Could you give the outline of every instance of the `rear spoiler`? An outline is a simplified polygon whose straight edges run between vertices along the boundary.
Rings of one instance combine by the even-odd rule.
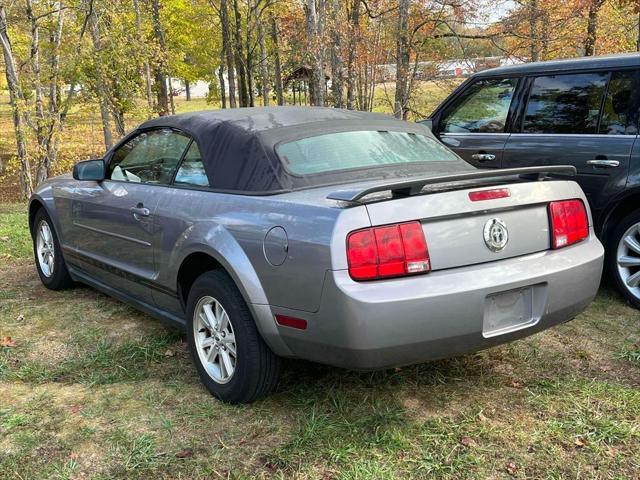
[[[471,180],[513,176],[519,176],[524,179],[533,181],[542,179],[548,174],[561,174],[573,176],[578,173],[574,166],[565,165],[561,166],[531,167],[489,170],[481,170],[422,178],[409,178],[405,180],[378,184],[370,187],[339,190],[331,193],[325,198],[348,202],[356,202],[366,196],[373,193],[387,191],[404,196],[419,194],[426,185],[441,184]]]

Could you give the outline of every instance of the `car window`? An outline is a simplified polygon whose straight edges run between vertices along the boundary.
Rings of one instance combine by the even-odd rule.
[[[276,150],[286,169],[295,175],[305,175],[360,168],[369,168],[395,164],[406,164],[439,161],[459,161],[458,157],[434,139],[415,133],[391,131],[351,131],[333,133],[304,138],[279,145]]]
[[[640,107],[638,87],[638,79],[640,72],[636,71],[622,71],[618,72],[612,72],[603,106],[599,130],[599,134],[620,135],[636,135],[638,132],[638,110]]]
[[[193,141],[190,146],[179,168],[175,178],[174,183],[180,185],[209,186],[209,182],[204,168],[199,149],[195,141]]]
[[[524,118],[522,131],[526,133],[571,134],[596,134],[601,103],[608,77],[608,72],[597,73],[573,74],[542,76],[534,80],[529,97]]]
[[[442,133],[504,133],[508,114],[516,83],[516,79],[490,79],[476,82],[466,90],[461,101],[443,120]]]
[[[169,184],[182,155],[190,140],[188,136],[170,129],[159,129],[141,133],[130,140],[116,150],[113,155],[109,165],[108,179],[138,183],[163,184]]]

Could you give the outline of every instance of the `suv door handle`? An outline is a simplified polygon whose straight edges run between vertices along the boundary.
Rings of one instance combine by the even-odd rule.
[[[481,162],[491,161],[495,160],[496,156],[494,154],[480,153],[476,153],[471,156],[472,159]]]
[[[141,216],[146,217],[150,215],[150,211],[149,209],[142,206],[143,205],[139,203],[137,207],[132,207],[131,206],[130,211],[137,220],[139,216]]]
[[[619,166],[620,162],[616,160],[596,159],[592,159],[594,160],[590,160],[586,161],[587,165],[593,166],[597,168],[614,168]]]

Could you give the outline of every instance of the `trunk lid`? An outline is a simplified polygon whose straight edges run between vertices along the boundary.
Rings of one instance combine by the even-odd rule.
[[[471,201],[469,192],[497,188],[493,186],[474,187],[392,199],[365,205],[373,226],[416,220],[421,222],[429,250],[432,270],[439,270],[499,260],[542,251],[550,248],[550,228],[548,212],[548,205],[550,201],[577,198],[584,200],[584,195],[575,182],[563,181],[543,181],[505,184],[500,184],[499,188],[509,190],[509,197],[477,201]],[[499,228],[491,228],[496,222]]]

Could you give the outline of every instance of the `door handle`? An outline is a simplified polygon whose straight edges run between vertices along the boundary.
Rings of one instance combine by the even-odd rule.
[[[491,161],[495,160],[496,156],[496,155],[492,154],[482,153],[476,153],[471,156],[472,159],[477,161],[480,162],[484,162]]]
[[[593,166],[597,168],[614,168],[619,166],[620,162],[616,160],[596,159],[592,159],[594,160],[590,160],[586,161],[587,165]]]
[[[134,218],[139,219],[138,217],[143,216],[141,217],[146,217],[150,215],[150,210],[147,208],[142,206],[142,204],[139,204],[139,206],[130,208],[130,212],[133,214]]]

